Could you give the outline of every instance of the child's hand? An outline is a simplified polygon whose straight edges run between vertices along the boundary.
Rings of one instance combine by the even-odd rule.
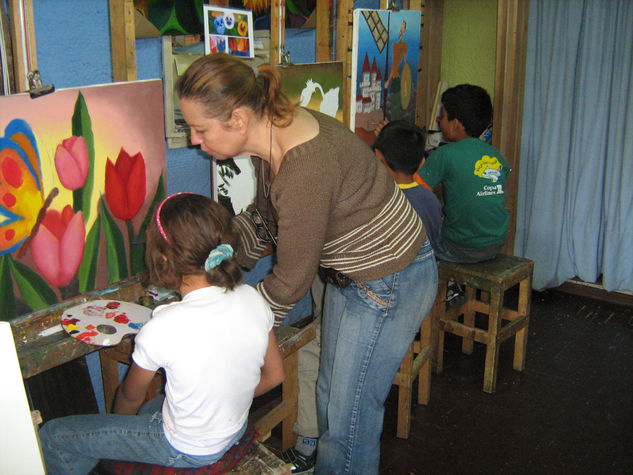
[[[374,130],[374,133],[376,137],[377,137],[384,126],[388,124],[389,122],[388,120],[384,119],[383,121],[379,122]]]

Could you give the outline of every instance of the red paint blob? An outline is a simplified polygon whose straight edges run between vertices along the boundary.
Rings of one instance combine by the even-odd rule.
[[[16,204],[17,200],[15,196],[11,193],[5,193],[2,199],[4,203],[5,207],[9,208],[12,207]]]
[[[6,182],[14,188],[18,188],[22,185],[23,181],[23,177],[19,166],[16,161],[11,158],[6,158],[2,163],[2,173]]]

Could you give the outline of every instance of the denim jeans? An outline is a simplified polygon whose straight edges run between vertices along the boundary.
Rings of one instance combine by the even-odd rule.
[[[246,423],[230,443],[219,453],[203,456],[195,456],[182,453],[172,447],[164,435],[161,408],[164,397],[157,397],[145,404],[137,415],[120,415],[114,414],[69,416],[48,421],[39,431],[39,435],[48,475],[86,475],[102,459],[140,462],[178,468],[198,467],[213,464],[240,439],[246,428]]]
[[[369,475],[378,473],[384,405],[396,373],[407,350],[432,306],[437,290],[437,268],[432,248],[427,241],[414,261],[402,271],[368,282],[355,282],[342,289],[328,284],[326,291],[322,327],[322,348],[321,363],[317,387],[317,406],[320,435],[317,457],[316,474],[351,473]]]

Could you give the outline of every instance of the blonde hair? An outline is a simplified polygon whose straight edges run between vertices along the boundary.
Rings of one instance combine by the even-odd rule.
[[[204,106],[206,116],[228,122],[234,109],[245,106],[251,108],[259,118],[265,117],[278,126],[286,126],[290,124],[296,112],[296,108],[281,90],[282,83],[279,71],[269,64],[259,65],[257,76],[253,69],[242,60],[224,53],[213,53],[196,60],[186,71],[177,83],[177,91],[179,98],[197,101]]]

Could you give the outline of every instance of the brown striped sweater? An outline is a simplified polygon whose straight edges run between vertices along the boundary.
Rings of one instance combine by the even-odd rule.
[[[338,121],[318,112],[310,111],[319,121],[319,132],[316,137],[288,151],[270,189],[272,208],[268,214],[277,221],[277,262],[272,271],[257,287],[275,313],[276,323],[280,322],[295,303],[306,294],[320,265],[335,269],[358,281],[373,280],[401,270],[411,263],[426,239],[426,232],[420,219],[385,168],[366,144]],[[248,211],[236,217],[233,221],[241,235],[241,245],[237,252],[238,263],[248,268],[252,267],[267,244],[257,239]],[[263,215],[267,208],[259,182],[256,204]],[[268,163],[262,161],[258,166],[264,166],[263,176],[267,176]]]

